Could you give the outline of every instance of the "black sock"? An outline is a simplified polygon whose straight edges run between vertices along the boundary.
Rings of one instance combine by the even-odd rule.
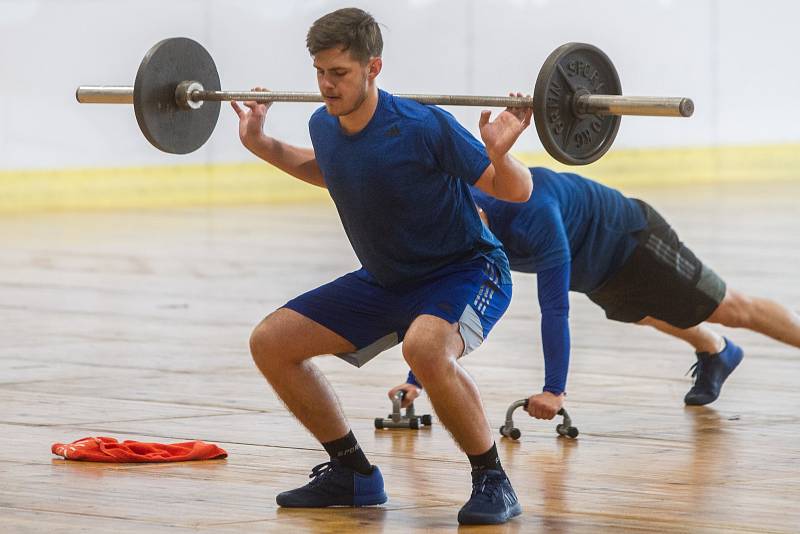
[[[503,471],[496,447],[494,443],[489,450],[479,455],[467,455],[473,472],[481,470],[491,469]]]
[[[341,464],[354,470],[362,474],[366,475],[372,472],[372,467],[362,450],[351,430],[348,434],[341,438],[329,442],[321,443],[332,459],[338,460]]]

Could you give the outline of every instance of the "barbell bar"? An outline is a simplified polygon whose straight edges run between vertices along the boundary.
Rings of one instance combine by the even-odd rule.
[[[693,113],[694,107],[691,99],[684,97],[664,97],[601,95],[586,94],[578,97],[575,104],[582,114],[681,117],[690,117]],[[190,90],[186,87],[182,96],[176,92],[176,98],[177,102],[232,101],[254,101],[262,103],[278,102],[307,103],[320,103],[325,101],[319,93],[282,91],[207,91],[201,88]],[[428,105],[472,106],[481,107],[534,107],[534,97],[517,97],[429,94],[394,94],[394,96],[411,100]],[[134,87],[130,86],[81,86],[77,89],[76,96],[79,103],[88,104],[133,104]],[[177,86],[176,91],[182,88]]]
[[[546,60],[538,75],[533,97],[420,94],[396,94],[423,104],[492,107],[532,107],[538,135],[549,154],[562,163],[579,165],[594,162],[609,149],[616,135],[622,115],[690,117],[695,106],[689,97],[622,96],[618,74],[610,60],[602,51],[592,45],[581,43],[568,43],[556,49]],[[196,150],[209,138],[217,122],[220,101],[290,102],[324,102],[319,93],[278,91],[222,91],[214,60],[200,44],[186,38],[169,38],[158,43],[148,51],[139,68],[134,86],[79,86],[76,92],[77,102],[89,104],[133,104],[141,131],[153,145],[166,152],[182,154]]]

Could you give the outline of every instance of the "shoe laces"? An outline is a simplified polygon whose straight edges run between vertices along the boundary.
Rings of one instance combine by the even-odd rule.
[[[689,369],[686,374],[687,376],[690,372],[693,379],[693,385],[702,389],[707,389],[713,387],[713,366],[710,371],[706,369],[706,365],[710,362],[706,362],[699,358]]]
[[[497,494],[501,493],[501,487],[503,480],[503,478],[494,474],[486,473],[481,473],[473,483],[473,488],[471,497],[475,497],[477,495],[485,495],[488,499],[492,500]]]
[[[310,483],[311,485],[315,485],[324,480],[332,473],[336,466],[333,460],[318,465],[313,468],[309,477],[312,479]]]
[[[697,360],[689,369],[684,376],[689,375],[689,373],[691,373],[691,377],[696,380],[697,375],[702,373],[701,361]]]

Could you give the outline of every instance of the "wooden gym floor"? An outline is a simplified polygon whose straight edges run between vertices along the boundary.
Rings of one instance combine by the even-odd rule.
[[[290,416],[254,368],[246,345],[252,325],[287,299],[353,268],[356,263],[331,205],[189,209],[166,211],[9,216],[0,219],[3,248],[0,262],[0,530],[4,532],[306,532],[456,531],[456,513],[469,494],[468,465],[440,424],[421,431],[374,431],[373,418],[391,410],[385,391],[403,379],[406,370],[397,347],[360,370],[328,356],[318,361],[338,392],[363,447],[384,472],[390,501],[372,509],[282,510],[275,507],[275,493],[304,483],[311,467],[327,459],[319,446]],[[573,354],[568,407],[581,434],[577,441],[556,438],[553,423],[518,417],[522,441],[497,440],[501,456],[524,507],[524,515],[501,527],[478,527],[487,532],[797,532],[800,528],[800,364],[799,351],[749,332],[727,332],[746,349],[746,358],[711,408],[685,408],[681,400],[691,381],[684,374],[695,358],[689,347],[645,328],[611,323],[584,296],[572,295]],[[734,287],[800,308],[800,218],[797,211],[800,183],[636,190],[665,214],[687,243]],[[534,276],[515,275],[515,301],[484,347],[463,361],[479,383],[493,428],[501,425],[507,404],[540,388],[542,367]],[[200,439],[220,444],[230,455],[227,460],[154,465],[70,463],[50,455],[50,444],[93,435],[161,442]],[[418,413],[430,412],[425,398],[417,403]]]

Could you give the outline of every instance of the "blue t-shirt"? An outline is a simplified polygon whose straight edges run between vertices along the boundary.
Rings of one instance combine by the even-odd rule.
[[[645,228],[646,222],[645,215],[636,201],[626,197],[616,190],[572,173],[559,173],[543,168],[531,168],[534,192],[526,203],[510,203],[490,197],[476,188],[471,188],[475,201],[487,214],[492,232],[499,238],[505,248],[512,270],[533,273],[571,263],[570,290],[586,294],[597,288],[620,268],[636,246],[636,241],[631,233]]]
[[[504,283],[511,281],[507,260],[498,241],[481,222],[474,208],[469,187],[477,181],[490,163],[484,146],[448,113],[439,108],[396,97],[380,89],[377,109],[366,127],[353,135],[347,135],[342,129],[337,118],[328,114],[323,106],[310,117],[309,128],[316,159],[350,242],[363,267],[385,288],[420,279],[447,265],[485,256],[498,266]]]

